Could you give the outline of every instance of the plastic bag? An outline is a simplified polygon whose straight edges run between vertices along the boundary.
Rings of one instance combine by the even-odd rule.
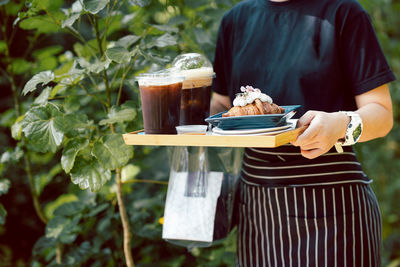
[[[174,147],[164,214],[163,230],[162,237],[169,242],[178,245],[188,247],[206,247],[211,246],[214,241],[221,239],[227,236],[235,223],[233,216],[234,207],[237,185],[240,173],[243,149],[237,148],[195,147]]]

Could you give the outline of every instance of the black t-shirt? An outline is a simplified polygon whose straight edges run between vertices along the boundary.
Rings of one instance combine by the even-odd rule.
[[[279,105],[303,105],[296,116],[298,117],[308,110],[317,110],[331,112],[342,110],[356,110],[355,96],[366,92],[395,79],[381,50],[368,15],[356,0],[292,0],[284,2],[271,2],[267,0],[248,0],[240,3],[231,9],[223,18],[218,36],[214,65],[216,77],[213,84],[213,91],[223,95],[228,95],[232,101],[242,86],[249,85],[259,88],[265,93],[271,96],[274,102]],[[245,152],[242,174],[243,179],[250,182],[284,185],[315,184],[334,184],[348,182],[368,183],[372,181],[364,173],[351,147],[346,147],[344,153],[339,154],[334,149],[315,159],[311,160],[301,157],[300,148],[288,145],[273,149],[261,149],[247,148]]]
[[[238,4],[225,15],[221,23],[216,49],[214,68],[216,73],[213,90],[221,95],[229,95],[232,101],[236,93],[240,93],[240,86],[251,85],[270,95],[277,105],[303,105],[298,116],[309,110],[318,110],[330,112],[342,110],[356,110],[354,97],[393,80],[394,76],[389,67],[379,45],[368,15],[356,0],[294,0],[283,2],[271,2],[267,0],[247,0]]]

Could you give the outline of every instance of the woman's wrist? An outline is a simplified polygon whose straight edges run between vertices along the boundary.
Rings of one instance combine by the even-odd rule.
[[[345,138],[347,128],[350,121],[350,117],[345,113],[341,112],[335,112],[335,114],[337,117],[338,136],[337,140],[340,140]]]

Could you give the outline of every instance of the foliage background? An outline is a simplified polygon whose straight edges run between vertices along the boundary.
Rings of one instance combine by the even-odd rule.
[[[123,161],[104,169],[100,163],[110,162],[115,153],[96,153],[106,142],[121,142],[112,138],[112,131],[121,133],[142,128],[138,90],[133,78],[140,72],[163,67],[177,55],[184,52],[200,52],[213,59],[216,35],[221,17],[238,0],[140,0],[110,1],[106,0],[74,1],[63,0],[25,1],[0,0],[1,39],[0,44],[0,89],[2,93],[0,107],[0,266],[50,266],[60,264],[71,266],[124,266],[122,225],[117,196],[120,187],[133,235],[133,257],[137,266],[232,266],[235,248],[235,235],[210,248],[188,250],[168,244],[160,238],[162,227],[158,220],[162,217],[168,174],[168,148],[136,147],[132,150],[128,149]],[[400,81],[390,83],[394,107],[395,125],[390,134],[385,138],[357,145],[357,151],[366,173],[374,179],[373,187],[380,202],[383,218],[384,245],[383,258],[384,266],[400,266],[400,207],[396,197],[400,192]],[[400,76],[400,0],[360,0],[370,14],[383,49],[395,74]],[[104,175],[93,175],[92,189],[101,188],[95,192],[79,189],[76,171],[61,159],[76,159],[65,152],[75,142],[84,148],[88,139],[88,148],[74,152],[84,164],[78,169],[102,170]],[[61,139],[47,130],[39,133],[29,128],[28,114],[38,115],[39,111],[46,113],[47,127],[55,120],[55,130],[63,133]],[[60,77],[66,74],[70,79],[68,83],[59,78],[50,79],[48,70]],[[33,85],[26,87],[27,81],[39,73],[43,73]],[[77,131],[70,131],[70,123],[81,128]],[[43,133],[53,137],[44,142]],[[83,3],[87,10],[79,10],[79,3]],[[79,173],[88,182],[87,176]],[[110,139],[102,139],[106,134]]]

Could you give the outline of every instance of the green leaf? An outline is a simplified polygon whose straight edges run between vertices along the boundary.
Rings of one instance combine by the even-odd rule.
[[[44,71],[34,75],[25,85],[22,94],[25,95],[30,92],[34,91],[37,89],[37,85],[42,84],[46,85],[48,83],[54,80],[54,73],[51,71]]]
[[[43,60],[45,59],[56,55],[63,51],[63,47],[59,45],[55,45],[53,46],[48,46],[44,48],[40,49],[37,50],[33,52],[33,56],[34,56],[36,60]]]
[[[69,64],[62,70],[56,70],[57,73],[60,73],[55,77],[54,81],[59,83],[55,86],[51,95],[53,96],[57,94],[59,90],[63,90],[66,86],[74,85],[84,78],[84,72],[85,70],[77,68],[77,61],[73,61],[72,66]],[[67,70],[68,66],[70,68]]]
[[[44,209],[45,214],[47,218],[53,218],[54,216],[54,211],[60,206],[66,203],[78,201],[78,197],[76,195],[72,194],[62,194],[55,200],[47,204]]]
[[[171,33],[171,32],[178,33],[179,29],[177,27],[173,27],[168,25],[156,25],[155,24],[151,25],[151,26],[161,31]]]
[[[58,11],[62,5],[64,1],[62,0],[31,0],[33,6],[48,11]]]
[[[63,127],[64,133],[70,132],[70,131],[78,129],[82,129],[88,127],[89,125],[89,123],[87,121],[88,119],[86,114],[78,113],[72,113],[70,114],[64,115],[63,121],[64,121]]]
[[[128,47],[135,43],[141,38],[140,36],[132,35],[128,35],[119,39],[115,44],[116,47],[122,47],[128,49]]]
[[[1,156],[0,161],[0,163],[18,163],[18,162],[23,156],[24,152],[21,148],[20,146],[15,146],[17,147],[7,149]]]
[[[43,173],[42,173],[35,175],[35,177],[34,182],[37,194],[40,196],[41,193],[46,186],[52,181],[55,176],[59,174],[62,170],[60,164],[57,164],[51,168],[50,171],[46,171]]]
[[[162,57],[155,55],[154,56],[151,52],[143,50],[144,49],[139,49],[139,52],[144,58],[150,62],[160,65],[163,65],[171,61],[170,57],[168,56]]]
[[[64,64],[54,71],[55,76],[60,76],[69,73],[71,69],[75,68],[76,64],[76,62],[75,61],[70,59],[66,59]]]
[[[125,144],[123,140],[122,135],[118,134],[105,135],[101,140],[95,142],[93,147],[92,154],[100,161],[102,165],[111,170],[122,167],[127,164],[133,155],[133,147]]]
[[[83,45],[77,41],[73,46],[75,52],[78,56],[79,57],[86,58],[84,59],[88,60],[94,56],[94,55],[100,51],[99,48],[98,44],[96,39],[91,39],[93,40],[89,40],[86,44]],[[103,42],[102,46],[106,47],[106,44]]]
[[[74,217],[73,219],[68,218],[60,216],[55,216],[54,218],[50,220],[46,226],[46,237],[49,238],[54,238],[59,241],[67,244],[71,243],[76,239],[78,230],[78,224],[81,217],[81,216]]]
[[[63,28],[68,27],[72,27],[72,26],[75,22],[76,20],[80,18],[81,14],[82,13],[74,13],[70,15],[67,19],[63,21],[61,27]]]
[[[132,55],[132,53],[128,51],[125,47],[121,47],[115,46],[117,47],[112,47],[107,49],[105,53],[106,53],[106,55],[109,59],[114,61],[120,64],[129,62]]]
[[[74,165],[75,159],[79,151],[80,151],[88,146],[89,142],[89,140],[84,138],[76,138],[69,140],[67,144],[65,146],[62,152],[61,162],[62,168],[65,170],[66,174],[70,172]]]
[[[16,116],[16,111],[12,108],[9,109],[4,111],[3,111],[0,117],[0,126],[3,127],[11,127],[14,122],[15,124]]]
[[[2,41],[1,39],[0,44],[0,53],[2,53],[6,50],[7,46],[5,42],[6,41]]]
[[[73,201],[75,202],[68,202],[61,205],[54,210],[54,216],[73,216],[77,214],[79,214],[85,209],[85,205],[77,201]]]
[[[176,45],[177,43],[177,38],[168,33],[165,34],[159,37],[155,40],[155,46],[162,48],[164,47]]]
[[[16,58],[12,60],[12,65],[13,73],[19,75],[23,74],[30,70],[31,66],[31,63],[20,58]],[[1,54],[1,50],[0,52]]]
[[[151,2],[151,0],[129,0],[129,2],[131,5],[135,5],[140,7],[144,7],[150,4]]]
[[[90,188],[92,192],[98,191],[107,181],[111,179],[111,171],[105,168],[94,158],[87,159],[82,157],[78,156],[76,160],[73,168],[70,173],[72,182],[78,185],[82,189],[86,189]]]
[[[88,212],[87,217],[91,217],[96,216],[96,215],[109,207],[109,204],[108,203],[104,203],[98,206],[93,209],[91,209],[89,213]]]
[[[34,73],[51,69],[55,69],[56,68],[58,64],[57,62],[57,58],[53,56],[52,56],[45,58],[41,60],[37,60],[37,65],[33,70]]]
[[[46,16],[36,16],[34,17],[30,17],[21,21],[19,24],[19,27],[26,30],[36,30],[38,34],[39,33],[43,33],[47,34],[59,32],[59,28],[50,17]]]
[[[196,41],[200,44],[202,45],[207,44],[212,44],[211,37],[201,28],[194,28],[193,30],[194,34],[196,37]]]
[[[25,115],[21,115],[21,116],[17,118],[15,122],[11,127],[11,132],[12,136],[15,140],[19,140],[21,139],[22,127],[22,121]]]
[[[83,0],[83,2],[84,10],[89,12],[92,14],[96,14],[102,10],[106,6],[109,1],[110,0]]]
[[[7,179],[0,179],[0,196],[6,194],[8,191],[10,187],[10,181]]]
[[[129,165],[124,166],[121,171],[121,180],[124,182],[131,180],[135,178],[138,173],[139,175],[140,169],[139,167],[132,164],[127,164]]]
[[[61,143],[63,139],[65,130],[65,126],[67,122],[62,113],[54,104],[48,103],[44,106],[40,106],[32,108],[26,113],[22,121],[22,130],[29,141],[36,149],[42,152],[46,152],[48,151],[55,152],[57,148]]]
[[[81,107],[80,100],[81,100],[81,96],[74,95],[70,95],[68,96],[67,96],[64,102],[64,106],[63,107],[66,112],[70,113],[78,111]]]
[[[36,99],[35,97],[34,104],[43,104],[47,102],[49,97],[50,97],[51,91],[52,93],[52,88],[50,87],[46,87]]]
[[[6,220],[7,212],[2,204],[0,202],[0,225],[4,225]]]
[[[41,256],[46,254],[50,252],[48,251],[55,251],[55,249],[57,241],[53,238],[46,238],[44,235],[37,240],[32,249],[32,256],[37,259],[38,258]],[[39,264],[39,266],[34,266],[33,264],[29,267],[42,267],[42,264]]]
[[[185,23],[188,19],[187,17],[180,15],[176,15],[178,16],[171,17],[168,22],[168,24],[173,25],[180,25],[185,24]]]
[[[85,68],[87,71],[88,72],[92,72],[97,74],[106,69],[108,69],[109,66],[111,62],[112,61],[108,58],[104,61],[97,61],[93,63],[91,63],[87,61],[83,58],[79,58],[77,61],[81,67]]]
[[[110,111],[107,116],[108,118],[109,119],[104,119],[99,122],[99,125],[115,124],[115,123],[127,121],[131,121],[136,117],[137,113],[135,109],[131,108],[127,108],[119,110],[115,107],[112,107]]]

